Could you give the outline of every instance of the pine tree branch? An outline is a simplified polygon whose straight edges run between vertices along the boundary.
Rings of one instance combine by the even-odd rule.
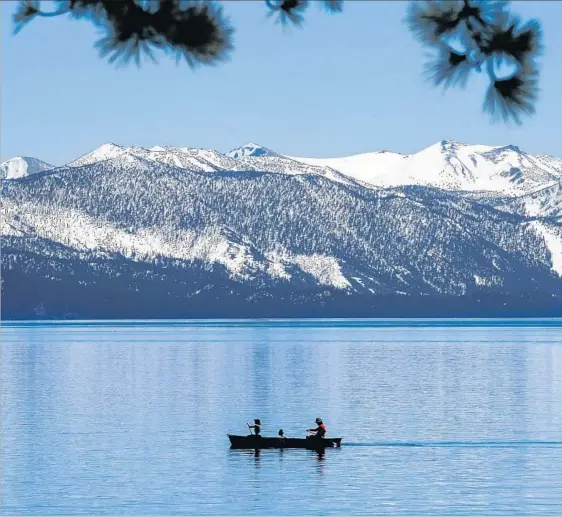
[[[37,16],[44,17],[55,17],[69,12],[68,7],[60,7],[56,11],[46,12],[40,10],[40,4],[39,0],[23,0],[20,4],[14,15],[15,26],[14,33],[17,34],[25,25],[27,23]]]
[[[427,77],[437,86],[442,85],[445,89],[454,86],[458,86],[465,87],[473,68],[473,64],[469,59],[467,55],[456,52],[445,45],[442,45],[436,58],[432,61],[426,64],[425,71]]]
[[[296,26],[301,26],[304,20],[304,14],[309,5],[309,0],[265,0],[265,4],[269,9],[269,16],[277,16],[277,22],[285,26],[289,24]]]
[[[490,80],[490,86],[483,107],[492,119],[520,123],[522,115],[533,113],[538,93],[538,77],[535,60],[542,50],[540,24],[534,19],[523,25],[518,18],[507,11],[507,1],[461,0],[420,0],[412,1],[405,21],[416,39],[435,51],[435,58],[426,65],[426,73],[433,82],[446,88],[457,86],[465,87],[472,71],[479,72],[484,63]],[[511,73],[504,77],[499,73],[503,66],[509,69]],[[453,40],[461,44],[462,51],[452,47]]]
[[[535,114],[535,103],[538,96],[538,71],[530,67],[526,67],[521,69],[510,77],[496,80],[491,83],[485,98],[484,105],[484,110],[490,113],[494,122],[501,121],[508,123],[514,122],[519,125],[522,124],[521,116]]]

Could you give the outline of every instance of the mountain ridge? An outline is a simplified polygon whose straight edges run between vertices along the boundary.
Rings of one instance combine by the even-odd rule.
[[[404,184],[377,187],[326,165],[305,164],[282,154],[232,157],[204,149],[153,146],[149,149],[106,144],[62,167],[2,181],[2,318],[67,317],[196,317],[297,317],[301,315],[359,316],[396,315],[470,315],[522,313],[562,314],[562,185],[556,177],[557,162],[539,160],[511,146],[473,148],[467,151],[463,144],[441,141],[412,162],[428,164],[427,176],[438,178],[460,172],[470,179],[473,171],[464,162],[473,155],[475,164],[520,165],[519,173],[506,174],[508,188],[520,175],[519,189],[463,191],[458,185]]]
[[[106,143],[66,165],[76,167],[117,157],[123,154],[133,154],[152,161],[165,163],[199,172],[240,171],[246,170],[292,174],[319,174],[344,182],[355,182],[380,188],[395,187],[409,185],[423,185],[461,191],[480,191],[502,193],[509,195],[525,195],[549,183],[553,184],[562,178],[562,158],[540,155],[530,155],[513,144],[494,146],[466,144],[450,140],[442,140],[416,153],[410,154],[395,153],[387,150],[335,158],[307,158],[284,155],[255,143],[250,143],[223,154],[217,151],[197,148],[155,146],[147,148]]]

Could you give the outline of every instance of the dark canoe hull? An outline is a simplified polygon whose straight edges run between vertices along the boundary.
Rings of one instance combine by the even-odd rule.
[[[316,438],[312,437],[304,438],[259,437],[252,435],[244,436],[228,435],[231,444],[231,448],[236,449],[265,449],[269,448],[282,449],[293,448],[313,450],[336,447],[340,447],[342,438]]]

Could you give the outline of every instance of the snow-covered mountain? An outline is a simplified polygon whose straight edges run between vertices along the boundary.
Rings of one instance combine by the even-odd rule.
[[[32,157],[14,157],[0,164],[0,179],[16,179],[32,175],[45,170],[49,170],[54,168],[54,166]]]
[[[253,171],[195,171],[153,159],[160,150],[114,152],[111,157],[81,165],[66,166],[44,174],[4,182],[2,192],[2,308],[4,317],[64,316],[89,317],[135,317],[353,315],[440,315],[532,312],[551,313],[561,309],[562,283],[562,225],[550,216],[531,218],[480,199],[426,186],[377,189],[354,182],[336,181],[320,173],[296,174]]]
[[[228,156],[215,151],[176,147],[125,147],[108,143],[65,166],[39,174],[2,180],[2,309],[4,317],[132,317],[323,316],[562,314],[562,159],[527,155],[515,147],[483,147],[442,142],[412,156],[384,153],[312,162],[246,146]]]
[[[78,167],[128,155],[137,157],[145,160],[166,164],[196,172],[214,173],[215,172],[250,171],[289,174],[314,174],[324,176],[343,183],[357,183],[354,179],[346,176],[328,167],[321,167],[305,164],[280,155],[264,148],[260,148],[255,144],[249,144],[242,149],[251,150],[255,154],[244,154],[243,150],[237,158],[211,150],[185,147],[171,147],[155,146],[148,149],[141,147],[129,147],[121,146],[111,143],[106,143],[93,151],[69,163],[69,167]]]
[[[405,155],[383,151],[333,159],[291,158],[310,165],[333,168],[346,175],[375,186],[386,187],[409,185],[422,185],[461,191],[488,191],[512,195],[526,194],[545,185],[558,182],[562,177],[562,159],[545,156],[532,156],[511,145],[494,147],[481,145],[469,145],[443,140],[415,154]]]
[[[444,140],[411,155],[383,151],[338,158],[307,158],[286,156],[254,143],[250,143],[224,154],[214,150],[184,147],[171,147],[155,146],[150,148],[120,146],[113,143],[107,143],[71,162],[67,166],[76,167],[101,162],[127,154],[148,160],[183,168],[195,172],[249,171],[288,174],[315,174],[344,183],[383,188],[411,185],[421,185],[462,192],[488,194],[498,196],[523,196],[559,183],[562,179],[562,158],[546,156],[531,155],[512,145],[500,146],[470,145]],[[32,158],[25,159],[44,166],[32,172],[54,167]],[[22,177],[13,173],[9,178]]]

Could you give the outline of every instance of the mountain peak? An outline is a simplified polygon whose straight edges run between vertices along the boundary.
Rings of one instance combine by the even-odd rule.
[[[90,153],[88,154],[94,154],[98,156],[109,155],[113,156],[124,151],[126,149],[123,147],[118,145],[111,142],[108,142],[103,144]]]
[[[0,164],[0,179],[14,179],[26,177],[43,171],[55,168],[54,166],[33,157],[21,156],[16,156]]]
[[[122,146],[120,146],[112,142],[106,142],[99,147],[98,150],[107,150],[122,149]]]
[[[432,147],[439,147],[444,150],[453,150],[458,148],[467,146],[468,145],[461,142],[453,140],[444,139],[433,145]]]
[[[69,166],[80,166],[109,159],[114,158],[127,151],[125,150],[127,149],[111,142],[103,144],[94,150],[80,157],[69,164]]]
[[[280,156],[279,154],[267,148],[252,142],[250,142],[240,147],[229,151],[226,155],[232,158],[252,157],[275,156]]]

